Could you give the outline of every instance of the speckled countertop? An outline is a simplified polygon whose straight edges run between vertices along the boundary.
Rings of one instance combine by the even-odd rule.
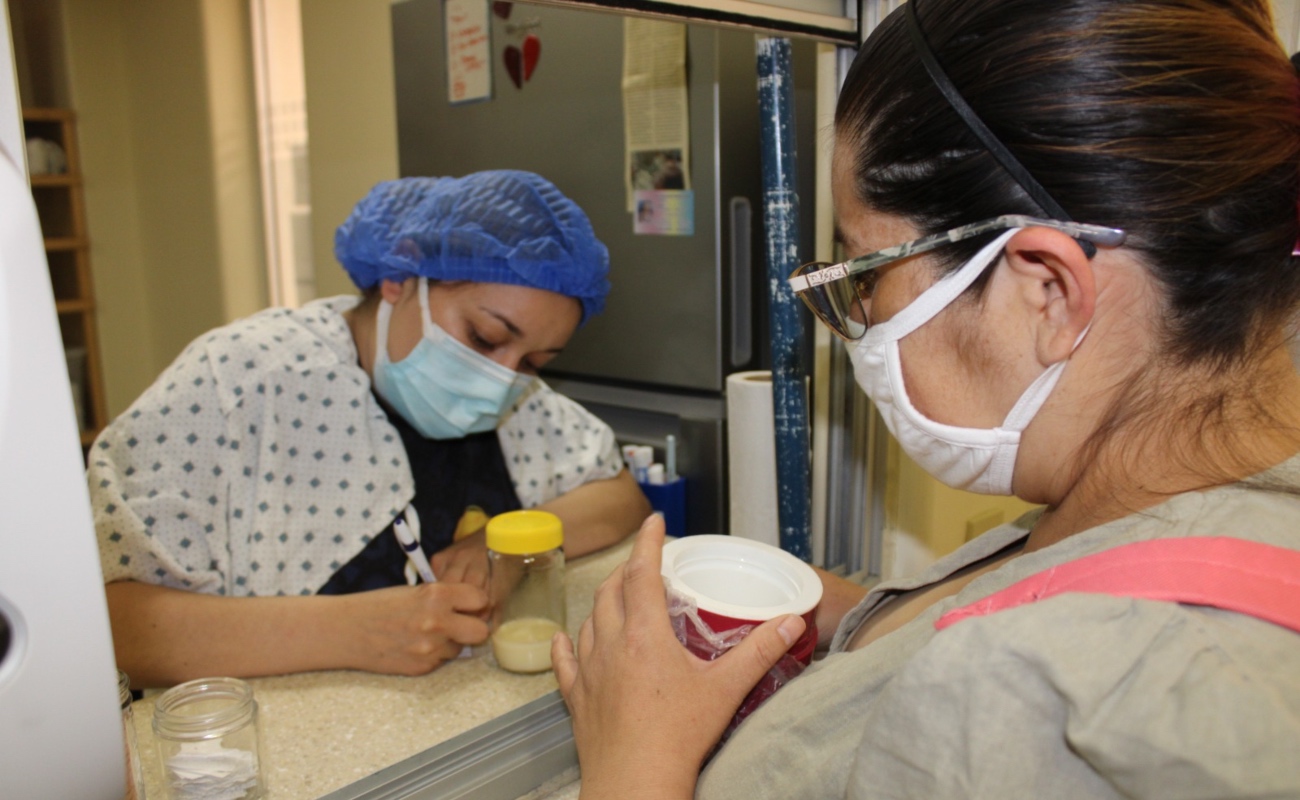
[[[425,676],[412,678],[351,671],[317,672],[249,680],[259,707],[264,777],[272,800],[311,800],[338,789],[405,758],[410,757],[556,689],[552,672],[523,676],[497,669],[488,654],[454,661]],[[568,624],[572,636],[590,612],[594,589],[630,553],[632,538],[615,547],[571,562],[567,569]],[[146,797],[164,798],[161,771],[152,730],[153,698],[147,697],[132,704],[145,778]]]

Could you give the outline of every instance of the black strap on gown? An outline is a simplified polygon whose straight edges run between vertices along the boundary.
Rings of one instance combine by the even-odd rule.
[[[476,505],[490,516],[521,507],[495,431],[473,434],[456,440],[435,440],[425,438],[400,416],[380,401],[390,421],[400,434],[411,468],[415,489],[412,504],[419,515],[422,548],[429,557],[452,543],[457,523],[468,505]],[[345,564],[318,590],[318,594],[344,594],[406,584],[405,571],[407,559],[395,537],[391,523]]]

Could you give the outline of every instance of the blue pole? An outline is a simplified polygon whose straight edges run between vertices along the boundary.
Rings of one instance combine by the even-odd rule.
[[[812,560],[809,504],[811,492],[807,391],[802,359],[804,331],[798,302],[785,280],[798,265],[799,203],[795,188],[797,175],[794,134],[794,99],[789,38],[761,38],[757,41],[764,220],[766,234],[765,255],[771,296],[772,376],[780,544],[783,549],[806,561]]]

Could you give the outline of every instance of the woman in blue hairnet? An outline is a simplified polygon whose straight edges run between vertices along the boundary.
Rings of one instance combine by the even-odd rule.
[[[92,449],[88,474],[118,663],[138,686],[166,685],[204,675],[251,676],[335,668],[402,674],[423,674],[488,636],[485,550],[481,522],[468,524],[467,508],[490,515],[522,507],[551,510],[563,520],[570,558],[621,541],[649,512],[644,496],[624,469],[611,429],[535,377],[585,321],[601,310],[608,290],[608,256],[581,209],[541,176],[519,171],[489,171],[458,178],[410,178],[378,184],[336,232],[336,255],[364,295],[321,299],[298,309],[271,309],[205,334],[188,347],[145,394],[103,432]],[[439,581],[418,586],[392,530],[398,519],[417,535]]]

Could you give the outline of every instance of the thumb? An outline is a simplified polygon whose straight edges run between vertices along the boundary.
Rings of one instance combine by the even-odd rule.
[[[798,615],[786,615],[766,622],[756,628],[739,644],[721,658],[718,664],[725,664],[729,680],[741,696],[749,692],[768,671],[774,667],[803,633],[807,623]]]
[[[487,593],[479,587],[464,583],[440,582],[431,584],[420,584],[437,591],[443,601],[450,605],[453,611],[464,613],[475,613],[485,610],[489,601]]]

